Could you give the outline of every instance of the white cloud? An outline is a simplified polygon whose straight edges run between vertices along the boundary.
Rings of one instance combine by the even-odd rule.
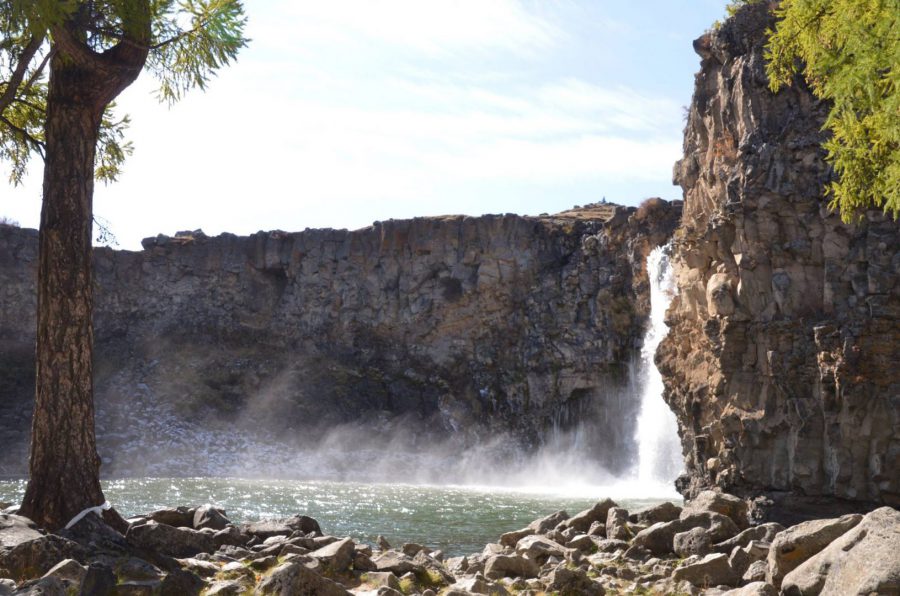
[[[343,0],[339,2],[312,0],[283,0],[276,3],[277,7],[266,12],[279,15],[277,21],[261,21],[254,27],[264,36],[290,40],[301,45],[363,45],[369,43],[407,47],[428,54],[440,54],[460,50],[499,48],[517,51],[531,51],[551,45],[560,32],[556,27],[530,13],[517,0]]]

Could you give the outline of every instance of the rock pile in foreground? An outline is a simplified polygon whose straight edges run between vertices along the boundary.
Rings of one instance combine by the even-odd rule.
[[[706,491],[682,508],[668,503],[631,513],[608,499],[571,517],[562,510],[501,536],[480,553],[450,558],[417,543],[394,548],[381,536],[375,546],[324,534],[316,520],[306,516],[239,524],[230,522],[222,510],[211,506],[165,509],[131,519],[124,537],[91,514],[69,530],[45,534],[29,520],[8,512],[0,516],[0,595],[231,595],[236,594],[334,596],[351,594],[384,596],[540,595],[668,594],[797,595],[900,594],[900,512],[887,506],[868,513],[804,522],[788,528],[772,523],[750,526],[746,501],[730,495]]]

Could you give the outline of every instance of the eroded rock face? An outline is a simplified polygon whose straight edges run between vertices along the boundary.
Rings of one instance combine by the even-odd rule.
[[[762,49],[770,19],[765,2],[749,7],[694,43],[702,61],[685,135],[685,158],[675,166],[675,181],[684,188],[685,207],[673,257],[679,293],[668,314],[671,330],[656,356],[666,384],[666,400],[677,414],[688,470],[680,488],[688,498],[711,486],[746,495],[768,490],[859,501],[900,504],[900,370],[895,359],[900,350],[900,224],[872,211],[860,225],[845,225],[829,211],[822,190],[832,174],[823,159],[821,126],[828,107],[814,99],[800,81],[775,95],[768,90]]]
[[[650,306],[644,256],[668,238],[678,221],[681,204],[652,200],[640,209],[599,205],[547,217],[459,216],[380,222],[361,230],[309,230],[298,233],[271,232],[242,237],[226,234],[211,239],[198,232],[146,239],[141,253],[98,249],[95,254],[96,391],[100,448],[105,472],[159,475],[187,467],[194,473],[229,473],[221,469],[204,470],[208,456],[226,463],[255,448],[228,442],[239,428],[268,429],[281,450],[296,441],[322,445],[324,429],[345,425],[374,430],[392,439],[402,429],[417,444],[421,436],[456,435],[476,443],[479,437],[507,432],[512,450],[539,445],[550,427],[563,431],[584,420],[598,420],[604,431],[594,434],[596,454],[620,454],[610,467],[626,466],[633,442],[636,402],[620,395]],[[0,402],[0,445],[6,452],[0,473],[23,473],[33,371],[35,232],[0,225],[0,384],[10,399]],[[201,441],[193,433],[196,428],[225,431]],[[165,451],[168,462],[155,462],[146,455]],[[259,461],[246,463],[248,472],[259,468]],[[158,439],[165,449],[146,444]]]

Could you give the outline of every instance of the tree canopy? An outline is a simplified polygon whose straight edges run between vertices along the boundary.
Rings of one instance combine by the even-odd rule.
[[[44,126],[47,108],[48,74],[51,57],[62,50],[70,54],[69,59],[90,58],[100,64],[113,61],[128,48],[146,51],[144,67],[159,81],[159,99],[172,104],[193,87],[204,88],[217,69],[228,64],[247,43],[243,35],[245,20],[241,1],[227,0],[0,0],[0,159],[9,164],[9,180],[16,185],[21,182],[31,157],[45,153]],[[96,178],[106,181],[115,180],[126,157],[133,149],[125,137],[130,118],[115,116],[115,104],[110,102],[105,110],[98,140],[95,168]]]
[[[843,220],[848,222],[859,218],[866,208],[879,208],[897,218],[900,214],[900,63],[900,0],[783,0],[774,12],[779,19],[767,42],[768,73],[772,90],[777,92],[783,85],[790,85],[795,74],[802,73],[815,95],[832,103],[824,126],[831,134],[824,147],[837,176],[828,189],[831,199],[830,206],[840,211]]]

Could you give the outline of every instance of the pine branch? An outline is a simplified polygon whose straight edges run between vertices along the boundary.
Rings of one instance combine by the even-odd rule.
[[[26,130],[16,125],[4,116],[0,115],[0,122],[6,125],[10,130],[19,135],[28,143],[34,146],[35,150],[44,158],[45,154],[44,155],[45,144],[41,141],[35,138]]]
[[[17,95],[20,86],[27,72],[28,66],[40,48],[44,41],[44,36],[32,37],[28,44],[20,55],[15,69],[0,99],[0,113],[1,115]]]

